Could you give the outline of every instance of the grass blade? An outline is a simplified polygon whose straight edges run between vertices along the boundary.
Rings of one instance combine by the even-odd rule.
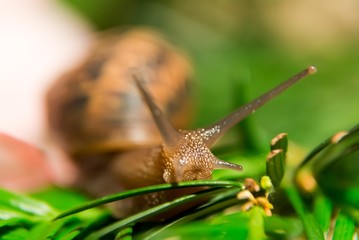
[[[334,232],[333,236],[333,240],[349,240],[353,239],[353,237],[355,229],[355,224],[353,220],[346,215],[342,213],[339,213],[338,217],[335,224]]]
[[[52,217],[57,213],[54,209],[44,202],[43,201],[39,201],[30,197],[23,195],[11,192],[8,191],[4,189],[0,189],[0,206],[3,208],[15,211],[23,214],[27,214],[31,216],[45,216]]]
[[[212,213],[224,208],[235,205],[238,201],[238,199],[234,198],[238,193],[238,189],[230,189],[225,192],[221,193],[216,196],[217,200],[206,204],[200,207],[191,213],[163,226],[158,227],[153,229],[152,230],[141,235],[140,239],[147,240],[154,239],[158,239],[158,235],[162,234],[162,232],[169,231],[174,228],[178,227],[185,224]],[[217,223],[214,221],[222,221],[217,217],[210,222],[213,223]]]
[[[309,212],[307,208],[301,198],[297,189],[293,186],[288,186],[285,190],[290,201],[302,222],[304,229],[308,239],[311,240],[318,240],[322,239],[324,240],[324,235],[320,227],[313,214]]]
[[[248,239],[252,240],[256,240],[265,239],[264,225],[264,221],[263,216],[264,218],[264,213],[262,209],[260,207],[256,206],[254,206],[249,213],[250,213],[249,230],[249,237]]]
[[[203,186],[216,187],[237,187],[242,189],[243,185],[240,183],[232,181],[220,181],[206,180],[204,181],[193,181],[183,182],[175,184],[169,184],[169,183],[152,186],[141,188],[131,190],[119,193],[106,196],[83,204],[64,212],[57,216],[54,220],[60,219],[98,206],[115,201],[135,196],[164,190],[179,188]]]
[[[327,231],[329,228],[331,220],[331,217],[333,210],[332,204],[330,200],[322,195],[317,194],[319,195],[314,199],[314,212],[313,210],[314,215],[318,222],[323,232]]]
[[[272,183],[275,188],[279,187],[280,184],[284,176],[285,170],[285,154],[282,149],[275,149],[277,150],[272,150],[267,157],[266,166],[266,171],[267,175],[271,180]]]
[[[140,220],[149,218],[156,215],[160,214],[163,212],[181,205],[185,204],[189,202],[198,200],[198,199],[206,197],[217,194],[224,189],[209,189],[204,192],[196,194],[187,195],[183,197],[174,200],[157,206],[141,212],[119,221],[104,228],[92,234],[86,239],[89,240],[99,239],[111,233],[118,231],[122,228],[130,225]]]

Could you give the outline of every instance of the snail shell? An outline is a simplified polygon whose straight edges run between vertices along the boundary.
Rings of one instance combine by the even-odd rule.
[[[154,95],[156,101],[176,127],[183,128],[188,126],[190,109],[189,90],[191,75],[191,69],[190,64],[186,57],[168,43],[158,34],[152,31],[144,29],[137,29],[120,34],[108,33],[101,36],[84,62],[77,67],[60,78],[50,89],[47,96],[49,126],[53,134],[59,141],[66,151],[72,155],[81,155],[93,153],[129,150],[140,147],[157,145],[161,144],[161,137],[149,111],[143,102],[129,73],[129,69],[141,67],[150,75],[152,80],[148,85],[149,92]]]
[[[52,85],[47,94],[47,104],[49,128],[53,136],[78,167],[79,171],[75,187],[80,189],[96,197],[111,193],[163,182],[160,175],[162,162],[152,160],[158,156],[162,139],[148,108],[144,103],[137,88],[134,83],[131,68],[142,68],[149,77],[148,90],[176,128],[184,128],[189,125],[191,112],[190,91],[192,72],[191,66],[186,56],[167,42],[156,32],[146,29],[139,28],[120,33],[111,31],[100,36],[85,60],[74,69],[65,74]],[[122,217],[157,204],[162,198],[152,195],[141,198],[122,201],[116,208],[117,215]]]

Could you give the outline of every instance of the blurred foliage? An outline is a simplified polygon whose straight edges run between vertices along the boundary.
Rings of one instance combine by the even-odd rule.
[[[358,140],[359,127],[357,125],[339,138],[337,134],[314,149],[297,169],[287,165],[284,174],[293,176],[285,179],[282,184],[265,188],[261,179],[257,190],[255,180],[265,173],[253,168],[246,169],[247,174],[255,179],[248,180],[241,174],[234,175],[216,174],[212,180],[182,182],[174,185],[168,183],[125,191],[89,201],[78,193],[69,190],[53,188],[29,197],[0,189],[0,239],[163,239],[172,238],[191,239],[195,238],[206,239],[304,239],[352,239],[359,222],[358,217],[357,194],[352,194],[358,180],[358,175],[352,172],[350,166],[357,166]],[[106,208],[97,208],[104,204],[130,197],[153,192],[195,186],[208,186],[205,190],[178,198],[122,219],[113,219]],[[152,218],[188,203],[204,200],[197,206],[177,216],[160,222],[153,222]],[[314,177],[318,180],[318,187],[305,191],[302,184],[308,179],[301,179],[299,172],[305,170],[305,165],[309,165]],[[273,147],[282,146],[281,151],[287,148],[287,137],[282,135],[271,142]],[[247,156],[246,162],[259,164],[266,159]],[[328,171],[328,166],[340,166],[340,175],[335,171]],[[275,179],[278,175],[269,173],[265,178],[270,181],[269,177]],[[221,178],[232,179],[232,181],[220,180]],[[231,157],[231,161],[236,162],[236,157]],[[273,215],[268,206],[272,208],[274,204]],[[299,178],[295,183],[292,177]],[[329,183],[321,180],[330,179]],[[284,164],[285,158],[279,160]],[[344,175],[346,182],[341,181]],[[342,184],[350,184],[349,188]],[[327,154],[334,151],[336,154]],[[314,167],[319,164],[320,168]]]
[[[359,180],[358,176],[359,158],[359,124],[347,132],[340,132],[325,141],[310,153],[307,158],[305,158],[298,170],[299,171],[304,167],[308,167],[309,166],[318,185],[323,193],[330,198],[332,202],[341,207],[343,211],[350,215],[357,224],[359,223],[359,193]]]
[[[357,105],[359,98],[356,92],[359,88],[359,47],[357,43],[359,36],[359,18],[356,11],[359,3],[353,0],[342,2],[321,0],[311,1],[243,1],[228,0],[215,2],[182,0],[168,1],[159,0],[151,1],[140,1],[113,0],[99,1],[60,0],[65,4],[84,17],[96,30],[104,30],[109,28],[140,25],[152,27],[163,33],[173,42],[186,51],[193,61],[196,75],[196,85],[198,111],[195,123],[196,127],[206,125],[225,115],[234,108],[233,101],[236,97],[231,88],[234,81],[250,81],[250,96],[254,97],[313,63],[318,69],[318,74],[311,79],[300,84],[256,113],[256,121],[268,136],[273,136],[281,132],[287,132],[292,140],[306,147],[312,147],[322,139],[334,132],[348,128],[356,122],[359,112]],[[214,95],[217,100],[208,102]]]
[[[359,50],[357,43],[359,36],[359,19],[355,11],[359,5],[354,1],[341,2],[320,0],[312,1],[234,1],[192,1],[186,0],[162,1],[134,1],[116,0],[96,1],[62,0],[60,1],[87,19],[96,31],[110,28],[142,25],[156,28],[186,52],[192,58],[196,76],[195,90],[198,94],[193,102],[199,107],[194,125],[203,126],[213,122],[250,98],[257,96],[311,64],[317,66],[318,73],[289,90],[277,99],[265,106],[241,126],[247,130],[241,133],[244,139],[251,139],[245,144],[251,151],[240,151],[237,147],[216,149],[215,154],[224,159],[242,164],[245,171],[239,174],[226,170],[214,172],[214,180],[233,180],[233,186],[223,187],[213,180],[211,190],[203,193],[213,198],[206,204],[173,221],[155,225],[133,224],[147,217],[201,196],[197,194],[192,194],[121,220],[114,220],[104,208],[95,208],[103,203],[168,186],[152,186],[145,189],[137,189],[90,201],[77,193],[61,189],[51,189],[30,197],[4,191],[0,192],[0,232],[2,239],[74,239],[97,238],[108,234],[113,238],[124,239],[132,233],[135,239],[160,239],[180,236],[184,239],[202,238],[243,239],[321,239],[332,236],[336,239],[352,239],[359,217],[357,195],[358,128],[352,129],[343,141],[334,142],[330,139],[319,146],[303,161],[309,165],[296,169],[303,154],[293,143],[288,144],[288,159],[283,156],[273,160],[273,171],[267,174],[277,179],[274,191],[269,194],[269,199],[274,206],[273,217],[266,216],[258,204],[245,213],[237,208],[244,202],[236,199],[244,178],[251,177],[258,181],[267,171],[263,143],[269,142],[269,136],[274,136],[281,132],[287,132],[290,139],[302,146],[312,148],[332,133],[346,129],[357,123],[359,114],[358,102]]]

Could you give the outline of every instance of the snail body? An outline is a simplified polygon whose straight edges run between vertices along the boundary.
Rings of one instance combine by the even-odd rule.
[[[194,130],[176,130],[185,127],[189,120],[185,118],[190,110],[188,94],[188,88],[191,70],[185,57],[151,32],[134,30],[115,38],[106,39],[97,46],[84,63],[58,81],[50,90],[47,99],[50,129],[81,171],[75,186],[95,196],[100,196],[124,190],[164,183],[173,183],[192,180],[210,179],[214,169],[227,168],[242,171],[242,166],[221,160],[215,157],[210,150],[214,143],[232,127],[255,110],[303,77],[314,72],[316,68],[310,67],[251,102],[239,108],[229,115],[211,126]],[[199,189],[179,189],[171,191],[155,193],[122,201],[113,207],[117,216],[124,217]]]
[[[192,108],[190,87],[191,83],[192,73],[190,62],[184,54],[167,42],[159,33],[146,29],[139,28],[120,33],[112,31],[100,35],[86,58],[75,68],[61,76],[49,89],[46,100],[49,129],[52,136],[74,163],[79,172],[74,187],[84,191],[92,196],[97,197],[112,193],[143,186],[155,184],[162,182],[159,176],[162,168],[160,161],[155,161],[158,157],[162,140],[160,133],[153,120],[150,112],[141,99],[141,95],[134,83],[131,69],[140,68],[144,70],[149,78],[148,89],[155,97],[156,101],[176,128],[188,128]],[[137,208],[133,200],[127,200],[118,205],[116,212],[135,212]],[[142,209],[155,203],[143,200],[139,205]],[[129,214],[125,213],[118,216]]]

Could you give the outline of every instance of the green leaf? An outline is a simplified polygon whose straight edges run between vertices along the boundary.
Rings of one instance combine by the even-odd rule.
[[[314,175],[320,187],[329,198],[336,203],[342,205],[348,205],[357,209],[359,209],[359,174],[358,176],[359,168],[359,124],[357,127],[348,132],[348,134],[342,137],[337,141],[332,140],[332,144],[327,147],[319,154],[315,157],[313,167],[314,171]]]
[[[15,228],[17,229],[7,231],[6,233],[0,233],[0,239],[3,240],[22,240],[27,239],[28,235],[28,231],[26,229],[22,228]]]
[[[238,204],[238,199],[234,198],[238,193],[238,189],[227,189],[229,190],[224,190],[216,195],[209,203],[205,204],[190,212],[184,216],[178,219],[163,226],[156,227],[140,235],[140,239],[158,239],[162,233],[167,231],[171,232],[178,227],[180,227],[185,224],[191,225],[196,219],[202,218],[226,208]],[[238,213],[242,216],[238,216],[233,214],[224,216],[222,215],[213,216],[210,220],[209,224],[221,224],[226,223],[231,221],[236,222],[240,221],[244,216],[247,221],[248,215],[243,216],[243,211]],[[232,219],[231,216],[234,216]]]
[[[77,218],[66,218],[68,219],[64,219],[57,221],[50,221],[47,219],[43,221],[36,224],[29,232],[28,237],[27,239],[32,240],[48,239],[61,240],[64,238],[74,236],[75,231],[77,236],[80,233],[76,230],[81,230],[86,223]]]
[[[235,212],[237,213],[215,216],[203,220],[193,220],[193,218],[185,224],[180,220],[181,224],[177,221],[169,227],[156,232],[156,234],[149,234],[145,233],[140,235],[138,239],[150,240],[161,239],[173,238],[188,239],[248,239],[249,231],[248,232],[250,216],[247,212]]]
[[[143,194],[149,193],[166,190],[179,188],[192,187],[206,186],[211,187],[238,187],[242,189],[243,187],[241,183],[230,181],[219,181],[206,180],[202,181],[194,181],[182,182],[175,184],[163,184],[141,188],[139,188],[106,196],[95,200],[87,202],[69,210],[62,213],[53,219],[56,220],[74,214],[96,207],[104,204],[135,196]]]
[[[90,234],[95,231],[104,227],[112,223],[113,223],[114,219],[113,218],[108,211],[103,211],[102,214],[95,216],[90,217],[92,218],[86,218],[85,217],[86,221],[83,221],[84,218],[81,218],[82,222],[81,227],[81,232],[77,235],[76,239],[84,239]],[[89,212],[87,211],[88,212],[83,212],[85,213]]]
[[[64,221],[53,222],[49,222],[45,221],[38,224],[33,228],[31,230],[28,235],[28,240],[54,239],[54,237],[61,227],[63,226],[64,222]]]
[[[272,183],[275,188],[279,187],[280,184],[284,176],[285,170],[285,155],[282,149],[275,149],[277,150],[272,150],[268,156],[267,157],[266,168],[267,174],[271,180]]]
[[[132,238],[133,228],[131,227],[127,227],[122,230],[117,234],[115,239],[117,240],[121,239],[122,240],[132,240]]]
[[[190,224],[174,228],[169,231],[162,232],[153,239],[179,239],[183,240],[204,239],[212,240],[223,239],[248,239],[248,220],[243,220],[239,222],[230,222],[218,224],[210,224],[202,222],[193,222]]]
[[[18,218],[16,217],[14,218],[13,218],[5,220],[1,220],[0,223],[0,229],[4,228],[18,227],[23,227],[30,226],[31,224],[31,222],[26,219],[22,218]]]
[[[7,220],[9,220],[20,219],[24,221],[27,221],[32,222],[30,221],[34,219],[34,217],[28,215],[18,211],[15,211],[11,209],[0,209],[0,226]]]
[[[271,152],[268,154],[266,164],[266,173],[268,177],[269,177],[274,188],[280,187],[279,186],[284,176],[285,172],[285,167],[286,155],[288,147],[288,138],[286,133],[281,133],[271,140],[271,142],[270,146]]]
[[[274,215],[269,217],[267,216],[264,217],[264,223],[265,231],[266,235],[267,235],[275,239],[290,239],[295,238],[301,235],[303,231],[303,226],[300,220],[297,219],[292,217],[283,217]]]
[[[54,187],[49,188],[43,191],[31,194],[31,196],[37,199],[44,201],[49,204],[53,207],[59,210],[65,210],[69,208],[82,203],[89,200],[89,198],[86,198],[84,195],[74,191],[70,189],[65,189]]]
[[[332,204],[330,200],[322,195],[317,195],[314,201],[314,215],[323,232],[327,231],[329,228],[331,219],[332,211]]]
[[[318,240],[322,239],[324,240],[324,235],[320,227],[313,214],[309,212],[309,211],[305,204],[302,200],[297,189],[293,186],[288,186],[285,190],[290,201],[302,222],[304,229],[305,233],[309,240]]]
[[[157,206],[141,212],[137,214],[131,216],[119,221],[91,234],[87,239],[98,239],[107,235],[118,231],[125,227],[126,227],[140,220],[147,219],[179,206],[202,198],[206,198],[210,196],[214,196],[224,190],[222,189],[209,189],[196,194],[188,195],[163,204]]]
[[[74,231],[73,231],[69,233],[64,236],[63,236],[60,238],[57,239],[61,240],[71,240],[77,238],[77,237],[81,232],[80,230],[76,230]]]
[[[286,155],[288,148],[288,135],[286,133],[282,133],[273,138],[270,145],[270,149],[273,151],[274,150],[282,150],[284,155]]]
[[[25,213],[29,215],[36,216],[44,216],[51,217],[55,216],[57,212],[54,209],[44,202],[40,201],[24,195],[18,194],[2,189],[0,189],[0,205],[4,208],[10,209],[21,213]]]
[[[353,220],[345,214],[339,213],[339,214],[336,221],[334,229],[333,240],[352,240],[355,230],[355,224]]]
[[[262,209],[260,207],[254,206],[249,212],[250,217],[249,224],[249,238],[247,239],[254,240],[258,240],[263,239],[265,238],[264,225],[264,213]]]

